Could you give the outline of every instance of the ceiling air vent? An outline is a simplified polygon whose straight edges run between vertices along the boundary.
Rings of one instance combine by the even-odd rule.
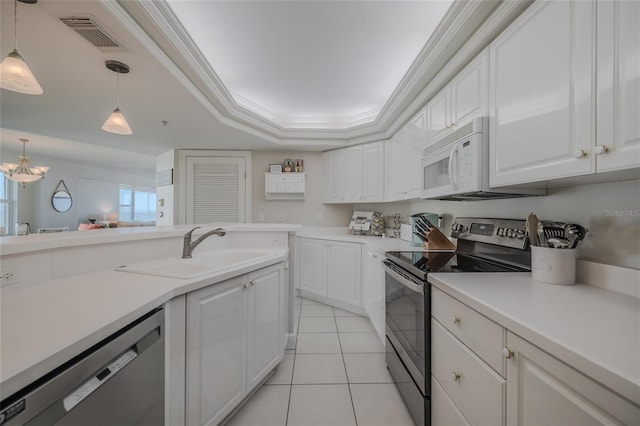
[[[123,52],[127,50],[118,43],[118,42],[97,24],[94,18],[85,16],[86,17],[63,17],[59,18],[63,23],[87,40],[103,52]]]

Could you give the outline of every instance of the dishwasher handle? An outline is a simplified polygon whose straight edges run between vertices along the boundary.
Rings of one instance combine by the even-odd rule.
[[[68,394],[63,400],[63,405],[66,412],[68,412],[103,385],[111,378],[113,377],[136,358],[140,354],[154,343],[160,339],[160,333],[159,329],[154,329],[142,338],[132,347],[113,360],[106,366],[88,380]]]

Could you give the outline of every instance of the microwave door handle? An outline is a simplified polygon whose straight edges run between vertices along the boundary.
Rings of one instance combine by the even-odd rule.
[[[458,145],[456,144],[457,145],[453,148],[449,157],[448,171],[451,184],[452,185],[454,190],[457,191],[458,187],[458,184],[455,178],[455,176],[453,172],[453,164],[454,156],[457,155],[458,149]]]

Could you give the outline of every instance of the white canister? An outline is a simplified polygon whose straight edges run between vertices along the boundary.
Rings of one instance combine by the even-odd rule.
[[[571,285],[575,284],[576,261],[576,249],[560,249],[544,247],[531,246],[531,259],[532,279],[541,282],[559,285]]]

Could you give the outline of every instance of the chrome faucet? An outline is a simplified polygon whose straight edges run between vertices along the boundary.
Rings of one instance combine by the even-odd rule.
[[[192,258],[192,253],[195,248],[205,239],[210,236],[216,234],[214,235],[224,236],[227,232],[222,228],[218,228],[214,230],[208,232],[202,235],[195,241],[191,241],[193,231],[201,227],[196,227],[185,233],[183,243],[183,248],[182,259],[188,259]]]

